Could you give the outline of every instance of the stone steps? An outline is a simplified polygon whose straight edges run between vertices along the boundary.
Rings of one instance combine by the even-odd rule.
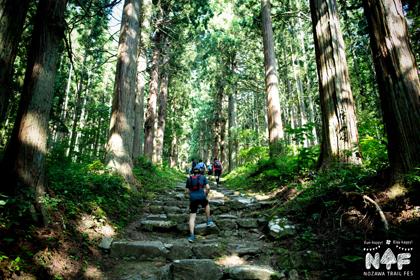
[[[110,256],[119,260],[119,264],[111,271],[109,279],[134,279],[165,280],[186,279],[190,280],[249,279],[268,279],[277,273],[272,268],[259,264],[268,264],[267,257],[272,249],[264,240],[263,230],[268,229],[268,218],[261,216],[260,210],[273,206],[274,202],[261,202],[251,197],[244,196],[237,192],[233,192],[222,188],[212,189],[209,198],[212,217],[216,227],[207,227],[203,208],[197,214],[195,232],[197,239],[194,243],[190,243],[185,239],[188,235],[189,203],[188,198],[184,196],[184,184],[180,185],[173,189],[163,191],[156,200],[145,206],[143,217],[131,225],[127,237],[135,240],[124,239],[114,241],[106,240],[102,242],[110,251]]]
[[[263,252],[263,245],[258,243],[227,243],[222,239],[213,239],[190,243],[184,239],[175,239],[168,243],[160,241],[140,241],[120,240],[112,242],[111,255],[112,257],[121,258],[133,258],[140,261],[151,261],[155,260],[168,261],[173,261],[177,259],[187,258],[198,259],[217,258],[226,255],[236,255],[241,257],[246,256],[251,257]]]
[[[280,279],[285,279],[284,274],[275,272],[273,269],[267,266],[251,265],[244,265],[224,266],[217,263],[211,259],[180,259],[168,264],[156,261],[140,262],[128,261],[117,265],[116,270],[119,275],[110,275],[106,280],[135,280],[139,279],[144,280],[218,280],[224,279],[241,280],[248,280],[255,279],[259,280]]]

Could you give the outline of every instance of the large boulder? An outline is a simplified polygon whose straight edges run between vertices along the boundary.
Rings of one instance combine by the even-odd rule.
[[[237,266],[229,268],[228,272],[230,277],[233,279],[240,280],[270,280],[272,276],[273,276],[277,273],[274,270],[269,267],[262,266],[246,265],[240,265],[242,266]]]
[[[113,241],[111,248],[111,256],[116,257],[134,257],[141,260],[151,260],[166,259],[168,253],[167,249],[162,242],[158,241]]]
[[[181,260],[175,260],[172,264],[172,270],[173,280],[218,280],[223,277],[223,273],[220,267],[215,264],[213,260],[207,259],[185,259]]]

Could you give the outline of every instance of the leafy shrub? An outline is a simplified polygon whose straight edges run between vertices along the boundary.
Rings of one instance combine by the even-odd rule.
[[[267,159],[268,157],[268,147],[258,146],[251,146],[253,147],[246,148],[242,148],[239,152],[239,159],[244,162],[251,163],[255,163],[260,160],[263,159]]]
[[[388,163],[387,151],[385,142],[381,140],[368,135],[361,138],[359,142],[362,155],[363,159],[363,163],[366,167],[378,170],[379,169],[383,169]]]
[[[320,150],[319,146],[312,146],[310,147],[303,147],[298,149],[297,163],[297,167],[298,171],[302,172],[307,172],[315,167],[316,164],[319,156]]]

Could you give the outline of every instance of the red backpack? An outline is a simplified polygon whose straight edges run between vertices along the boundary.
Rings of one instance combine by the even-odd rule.
[[[214,169],[217,170],[222,170],[222,165],[220,161],[219,160],[215,160],[214,163]]]
[[[204,186],[201,182],[200,177],[201,179],[201,175],[199,174],[195,175],[190,176],[190,186],[192,186],[188,189],[191,191],[196,191],[203,188]]]

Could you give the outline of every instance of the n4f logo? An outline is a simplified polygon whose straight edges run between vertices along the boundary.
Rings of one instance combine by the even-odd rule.
[[[379,269],[380,265],[383,264],[385,265],[387,270],[391,269],[392,265],[397,264],[397,266],[398,270],[402,270],[403,266],[403,265],[407,265],[411,263],[411,254],[409,253],[400,253],[396,256],[390,248],[388,248],[380,258],[380,253],[375,253],[374,257],[371,253],[367,253],[365,259],[365,265],[366,269],[371,269],[372,265],[375,269]]]

